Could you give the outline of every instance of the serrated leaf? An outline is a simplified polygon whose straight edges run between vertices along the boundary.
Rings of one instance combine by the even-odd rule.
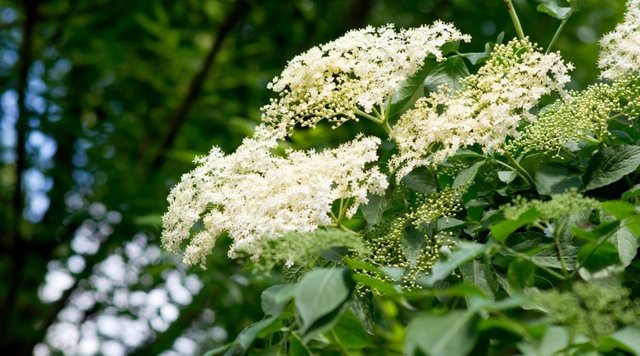
[[[623,146],[606,147],[595,155],[591,160],[583,179],[586,185],[585,190],[590,190],[606,186],[619,180],[625,176],[635,171],[640,165],[640,146],[623,145]]]
[[[380,222],[383,216],[384,212],[388,209],[390,205],[388,197],[386,195],[382,195],[370,194],[368,197],[368,203],[364,205],[360,208],[365,219],[368,225],[374,226]]]
[[[548,2],[550,3],[545,3],[538,5],[537,10],[539,12],[545,13],[559,20],[563,20],[568,18],[572,12],[572,7],[562,7],[554,3]]]
[[[494,292],[489,283],[486,274],[486,266],[480,261],[475,259],[459,267],[464,281],[473,285],[480,287],[484,291],[488,298],[493,300],[495,297]]]
[[[446,85],[453,93],[461,87],[460,80],[469,75],[470,74],[468,69],[462,58],[457,56],[448,58],[446,61],[438,63],[425,78],[425,86],[429,91],[434,92],[442,85]]]
[[[432,355],[463,356],[468,354],[476,343],[477,336],[477,323],[478,319],[475,313],[467,311],[452,311],[443,315],[438,315],[422,314],[413,319],[407,326],[405,343],[406,349],[408,355],[414,355],[418,349],[428,355]]]

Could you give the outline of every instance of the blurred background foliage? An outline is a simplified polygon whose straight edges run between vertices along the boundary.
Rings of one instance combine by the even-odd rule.
[[[136,1],[112,0],[0,0],[0,279],[0,346],[13,355],[62,353],[69,354],[195,354],[230,341],[243,328],[261,317],[259,293],[274,280],[245,274],[239,262],[227,260],[224,240],[215,248],[207,270],[186,267],[159,247],[160,222],[169,188],[192,167],[191,159],[217,145],[231,152],[259,121],[259,108],[269,100],[266,84],[281,71],[288,59],[310,47],[334,39],[349,29],[391,23],[401,27],[417,26],[439,19],[455,23],[463,32],[473,35],[473,44],[462,46],[461,52],[482,51],[485,42],[494,41],[503,30],[507,39],[515,35],[502,0],[479,1],[475,0],[304,0],[282,1],[233,0]],[[572,17],[556,46],[575,66],[573,88],[581,88],[596,77],[597,40],[621,19],[624,1],[590,0],[582,11]],[[515,1],[526,33],[536,42],[547,45],[558,23],[536,10],[537,0]],[[345,140],[362,128],[352,124],[331,136],[326,128],[297,134],[291,146],[302,148]]]

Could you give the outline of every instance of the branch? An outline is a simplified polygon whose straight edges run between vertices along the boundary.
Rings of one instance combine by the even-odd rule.
[[[159,148],[151,162],[151,171],[158,169],[164,164],[166,157],[166,153],[172,146],[179,132],[187,119],[188,115],[202,92],[204,81],[213,67],[214,61],[221,49],[224,41],[231,31],[241,20],[247,12],[249,3],[245,0],[236,0],[233,7],[214,37],[211,47],[204,60],[200,68],[191,80],[187,93],[178,108],[169,119],[168,129],[160,144]]]

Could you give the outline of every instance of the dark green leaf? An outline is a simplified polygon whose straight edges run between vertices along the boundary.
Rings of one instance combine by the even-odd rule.
[[[508,269],[508,279],[512,287],[517,290],[522,290],[533,285],[535,281],[535,277],[536,267],[533,263],[527,260],[523,259],[516,259],[510,263]]]
[[[591,160],[583,179],[586,185],[585,190],[590,190],[606,186],[621,179],[626,175],[635,171],[640,165],[640,146],[623,145],[623,146],[606,147],[595,155]]]
[[[415,169],[401,180],[409,188],[420,193],[431,193],[437,190],[437,183],[436,179],[432,173],[428,168],[424,167],[420,167]]]
[[[412,76],[406,79],[394,96],[389,113],[389,117],[393,118],[401,114],[413,106],[416,100],[424,94],[424,82],[427,75],[434,67],[436,63],[434,58],[427,58],[421,69]]]
[[[476,343],[477,335],[477,323],[478,319],[475,313],[467,311],[452,311],[446,314],[438,316],[439,315],[422,314],[413,319],[407,326],[405,343],[407,355],[414,355],[417,349],[428,355],[432,355],[463,356],[468,354]]]
[[[581,177],[578,173],[571,170],[564,164],[553,162],[542,164],[536,173],[534,178],[536,190],[543,195],[552,195],[562,193],[572,188],[581,189],[583,185]]]
[[[369,194],[368,198],[369,202],[365,205],[361,206],[361,210],[364,217],[368,224],[372,226],[378,224],[382,218],[384,213],[390,206],[388,197],[384,195]]]
[[[425,79],[425,85],[428,90],[432,92],[436,91],[441,85],[445,85],[453,92],[457,91],[461,86],[460,80],[469,75],[469,71],[464,61],[461,57],[449,57],[446,61],[438,63]]]

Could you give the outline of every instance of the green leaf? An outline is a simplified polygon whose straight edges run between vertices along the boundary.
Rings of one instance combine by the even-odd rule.
[[[433,266],[430,274],[417,280],[417,283],[427,286],[433,286],[433,284],[448,277],[455,269],[467,262],[472,260],[481,255],[489,248],[489,245],[471,242],[460,242],[455,248],[446,261],[439,261]]]
[[[560,351],[566,348],[570,341],[569,331],[565,327],[549,326],[546,331],[540,343],[531,341],[527,342],[522,342],[517,345],[522,354],[526,356],[540,356],[555,355]]]
[[[369,226],[374,226],[380,222],[383,216],[384,212],[390,207],[389,200],[386,195],[382,195],[370,194],[368,197],[369,202],[365,205],[361,206],[361,210],[364,218]]]
[[[248,350],[251,345],[260,334],[262,332],[268,328],[275,323],[279,319],[276,317],[269,317],[251,325],[242,331],[237,337],[235,341],[243,350]]]
[[[606,241],[598,245],[596,241],[592,241],[581,247],[578,253],[578,260],[584,268],[592,272],[598,271],[609,266],[620,262],[617,248],[612,242]]]
[[[513,288],[517,290],[522,290],[528,287],[533,286],[535,279],[536,265],[527,260],[518,258],[513,261],[509,264],[507,276],[510,283]]]
[[[353,279],[359,284],[367,286],[378,292],[382,294],[389,295],[393,295],[398,293],[394,286],[378,278],[363,274],[354,274]]]
[[[630,189],[622,194],[622,199],[627,200],[631,200],[629,199],[634,198],[640,196],[640,184],[636,184]]]
[[[539,169],[535,174],[534,181],[536,189],[541,195],[552,195],[562,193],[572,188],[581,189],[583,186],[582,180],[579,174],[571,170],[564,164],[553,162],[542,164]]]
[[[461,171],[456,177],[451,188],[455,189],[471,184],[475,178],[476,175],[481,166],[486,162],[482,161],[481,162],[477,162],[471,166]]]
[[[322,268],[311,271],[307,274],[297,283],[294,294],[296,309],[301,320],[302,331],[305,332],[309,331],[315,323],[325,316],[339,308],[349,297],[353,289],[353,284],[351,279],[348,275],[346,269],[338,268]]]
[[[437,190],[437,180],[429,169],[425,167],[420,167],[415,169],[406,176],[401,179],[407,187],[417,192],[426,194],[431,193]]]
[[[464,281],[473,285],[480,287],[484,292],[488,298],[493,299],[495,298],[494,291],[489,282],[487,276],[487,266],[479,260],[475,259],[465,264],[460,267],[460,271],[462,275]]]
[[[424,80],[434,67],[436,63],[435,59],[431,58],[427,58],[421,69],[412,76],[406,79],[400,87],[400,88],[394,95],[391,106],[389,110],[389,118],[395,118],[413,106],[413,105],[418,98],[424,95]]]
[[[469,71],[462,57],[449,57],[446,61],[438,63],[425,79],[425,86],[429,91],[434,92],[442,85],[445,85],[453,92],[457,91],[461,86],[460,80],[469,75]]]
[[[563,20],[568,18],[572,12],[572,7],[563,7],[551,2],[538,5],[537,10],[539,12],[545,13],[559,20]]]
[[[625,219],[624,218],[623,225],[626,227],[636,236],[640,236],[640,215],[634,215],[636,216],[629,217]]]
[[[510,235],[521,227],[532,223],[539,218],[540,214],[535,208],[532,208],[519,215],[519,217],[515,220],[505,220],[497,223],[491,226],[490,229],[492,235],[495,240],[504,244]]]
[[[467,311],[452,311],[442,315],[438,315],[422,314],[413,319],[408,325],[406,329],[406,337],[405,341],[406,351],[408,355],[414,355],[417,349],[428,355],[432,355],[463,356],[468,354],[473,348],[476,342],[477,336],[477,323],[478,319],[475,313]]]
[[[613,340],[614,340],[623,348],[627,351],[632,353],[636,355],[640,355],[640,326],[628,326],[621,329],[608,337]]]
[[[622,220],[625,218],[636,214],[636,210],[634,206],[628,203],[621,201],[615,200],[613,201],[608,201],[601,203],[601,207],[608,213],[620,220]]]
[[[635,257],[639,246],[638,239],[626,226],[622,226],[616,230],[616,231],[610,238],[612,242],[617,248],[618,254],[620,261],[624,267],[629,266]]]
[[[261,303],[262,309],[266,315],[275,316],[279,315],[283,311],[294,296],[295,288],[295,284],[278,284],[268,288],[261,294]]]
[[[334,327],[333,332],[334,330],[336,336],[344,348],[348,349],[361,349],[369,345],[369,338],[360,321],[351,311],[346,311],[340,318]]]
[[[595,155],[590,161],[583,179],[586,185],[585,190],[590,190],[606,186],[619,180],[625,176],[635,171],[640,165],[640,146],[622,145],[623,146],[606,147]]]
[[[498,176],[499,180],[507,184],[511,183],[517,176],[517,172],[512,170],[508,170],[510,171],[500,171],[498,172]]]

